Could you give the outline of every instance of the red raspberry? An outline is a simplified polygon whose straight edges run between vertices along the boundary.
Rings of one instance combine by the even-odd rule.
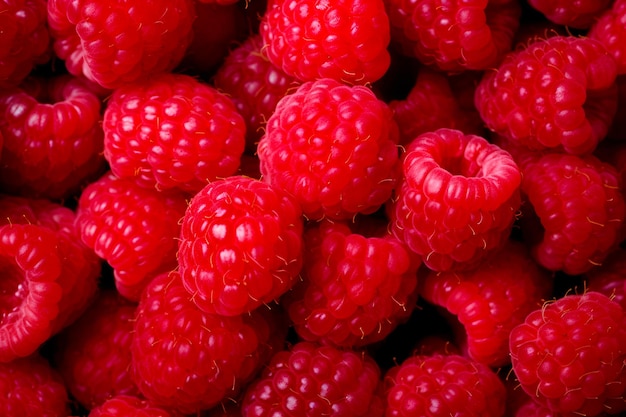
[[[322,78],[328,78],[348,84],[366,84],[377,80],[382,77],[389,67],[391,58],[387,49],[390,40],[389,23],[383,0],[322,0],[270,0],[260,23],[260,30],[269,60],[286,73],[303,81],[311,81]]]
[[[109,399],[99,406],[92,409],[87,417],[121,417],[125,416],[140,417],[174,417],[178,415],[169,411],[153,405],[148,401],[138,397],[129,395],[118,395]]]
[[[602,293],[620,305],[626,312],[626,249],[620,247],[610,254],[601,265],[587,272],[584,276],[586,284],[586,288],[591,291]]]
[[[253,35],[231,52],[217,72],[213,81],[215,86],[229,96],[246,122],[246,150],[253,154],[262,135],[267,120],[273,112],[279,100],[300,84],[298,80],[288,75],[269,61],[266,55],[266,51],[263,47],[263,41],[260,35]]]
[[[430,416],[434,417],[453,416],[484,417],[500,417],[504,415],[506,389],[499,377],[487,366],[458,355],[433,354],[429,356],[421,355],[412,356],[404,360],[401,364],[390,369],[385,376],[387,403],[386,417]]]
[[[0,90],[0,130],[4,139],[0,162],[0,186],[4,192],[18,195],[56,199],[64,199],[76,194],[80,188],[103,172],[106,160],[102,157],[103,139],[101,124],[101,101],[93,90],[80,80],[67,75],[44,79],[32,79],[20,89]]]
[[[146,287],[138,307],[131,350],[133,375],[141,393],[155,404],[189,414],[213,407],[223,400],[235,396],[244,384],[252,379],[273,353],[274,349],[281,350],[286,334],[286,322],[283,330],[277,310],[262,309],[240,316],[227,317],[205,313],[199,310],[183,286],[178,272],[160,274]]]
[[[244,176],[232,176],[209,184],[192,199],[182,221],[178,257],[180,273],[185,287],[193,297],[193,301],[205,312],[231,316],[245,313],[276,299],[293,286],[302,266],[302,235],[303,223],[300,209],[288,195],[266,183]]]
[[[619,305],[600,293],[587,292],[582,295],[567,295],[529,314],[524,323],[517,326],[510,334],[510,347],[513,370],[522,387],[534,400],[565,417],[571,417],[583,415],[591,417],[602,413],[617,414],[626,410],[624,399],[626,392],[626,374],[623,369],[626,358],[626,316]]]
[[[591,26],[587,35],[592,39],[599,41],[604,45],[608,52],[615,60],[617,64],[617,73],[621,75],[626,73],[626,28],[623,23],[626,16],[626,0],[615,0],[610,8],[604,11]]]
[[[65,417],[69,415],[69,404],[68,395],[62,380],[58,374],[47,361],[37,354],[25,358],[17,359],[7,363],[0,363],[0,390],[3,394],[0,400],[0,415],[7,417],[39,416],[44,417]]]
[[[416,304],[417,298],[417,269],[419,264],[408,248],[388,234],[369,236],[352,230],[347,223],[325,221],[312,225],[305,233],[305,263],[302,274],[302,280],[280,300],[287,311],[295,327],[295,331],[305,340],[332,344],[347,347],[363,346],[382,340],[400,323],[408,319]]]
[[[510,234],[520,202],[521,172],[510,154],[480,136],[466,135],[460,131],[451,129],[441,129],[421,135],[410,143],[403,158],[403,178],[397,190],[397,195],[389,206],[392,232],[421,257],[425,265],[433,270],[442,271],[474,268],[488,256],[503,246]]]
[[[600,42],[590,38],[570,36],[554,36],[546,39],[530,43],[526,48],[510,53],[495,71],[486,72],[476,90],[476,106],[488,128],[516,143],[532,149],[561,148],[569,153],[580,154],[591,152],[606,135],[617,108],[616,67],[615,62]]]
[[[258,152],[263,180],[294,195],[307,218],[315,220],[325,217],[336,219],[348,219],[359,213],[369,214],[375,211],[389,199],[397,179],[399,133],[391,111],[385,103],[377,99],[371,90],[362,86],[347,86],[330,78],[303,84],[293,93],[281,99],[268,121],[265,134],[259,143]]]
[[[574,2],[566,0],[528,0],[528,4],[543,14],[549,20],[557,24],[577,29],[588,29],[606,9],[610,8],[612,0],[583,0]]]
[[[359,353],[330,346],[321,346],[308,342],[299,342],[290,348],[274,355],[260,377],[246,389],[242,405],[242,415],[249,417],[291,416],[295,417],[307,415],[342,417],[381,416],[385,413],[381,392],[380,368],[366,353]]]
[[[144,81],[118,88],[108,101],[103,120],[104,138],[104,154],[114,174],[121,178],[131,178],[143,187],[164,190],[176,188],[192,193],[196,192],[209,182],[221,177],[230,176],[236,172],[245,142],[245,123],[230,99],[212,87],[190,76],[179,74],[160,74]]]
[[[26,78],[36,65],[43,64],[49,60],[52,52],[47,22],[47,4],[45,0],[1,0],[0,5],[0,56],[0,89],[18,85]]]
[[[510,365],[509,348],[509,334],[514,327],[523,322],[529,313],[542,305],[552,295],[552,276],[536,264],[522,243],[509,241],[498,255],[487,261],[479,269],[466,272],[428,272],[421,278],[420,295],[427,301],[444,309],[446,313],[452,316],[450,320],[456,320],[462,325],[456,342],[470,358],[494,368]]]
[[[425,64],[447,72],[457,72],[467,70],[483,70],[496,66],[505,54],[511,50],[514,35],[518,27],[521,14],[520,3],[516,0],[493,0],[453,2],[438,0],[385,0],[390,22],[392,46],[407,56],[415,57]]]
[[[126,298],[137,301],[144,286],[156,275],[162,272],[171,270],[177,265],[176,254],[180,229],[179,221],[183,216],[187,206],[185,194],[159,192],[155,190],[141,188],[131,180],[118,178],[109,172],[85,188],[78,201],[76,222],[82,241],[113,268],[116,288]]]
[[[195,17],[195,10],[192,0],[153,0],[149,2],[137,0],[48,0],[48,18],[54,50],[59,58],[65,61],[66,68],[73,75],[86,77],[104,87],[112,89],[141,79],[147,76],[172,70],[179,64],[192,39],[192,23]]]

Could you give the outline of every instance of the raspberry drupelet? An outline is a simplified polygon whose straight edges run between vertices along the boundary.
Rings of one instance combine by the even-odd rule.
[[[615,0],[609,9],[604,11],[592,25],[587,33],[589,37],[602,43],[606,48],[608,52],[616,61],[618,75],[626,74],[626,29],[623,22],[626,17],[626,0]]]
[[[573,2],[566,0],[528,0],[528,4],[540,12],[550,21],[558,25],[565,26],[576,29],[587,29],[594,24],[601,14],[611,6],[612,0],[585,0]]]
[[[179,417],[179,414],[163,408],[154,405],[149,401],[139,396],[125,395],[116,395],[108,399],[102,404],[92,409],[87,417],[119,417],[123,416],[144,417]]]

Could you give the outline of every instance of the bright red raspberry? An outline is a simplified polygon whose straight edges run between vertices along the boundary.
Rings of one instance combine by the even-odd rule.
[[[622,306],[626,312],[626,249],[619,247],[608,256],[602,264],[584,274],[584,276],[587,290],[598,292],[603,294]]]
[[[41,78],[31,79],[19,88],[0,90],[0,130],[4,139],[0,162],[0,186],[5,193],[33,197],[65,199],[74,195],[84,186],[102,173],[106,162],[102,156],[103,136],[101,125],[101,102],[98,96],[87,84],[72,76],[64,75],[45,79]]]
[[[67,417],[69,413],[69,403],[68,394],[60,376],[50,365],[47,361],[37,354],[25,358],[17,359],[7,363],[0,363],[0,390],[3,394],[0,400],[0,415],[7,417],[39,416],[44,417]]]
[[[534,150],[550,148],[562,149],[569,153],[580,154],[591,152],[606,135],[617,108],[616,64],[601,42],[586,37],[566,36],[554,36],[528,44],[526,48],[510,53],[495,71],[486,71],[476,90],[476,106],[488,128],[518,144]]]
[[[425,64],[446,72],[457,72],[467,70],[483,70],[497,66],[503,56],[511,50],[514,35],[519,25],[521,14],[520,3],[516,0],[490,0],[454,2],[439,0],[385,0],[391,28],[391,45],[405,55],[417,58]]]
[[[598,18],[605,10],[610,8],[612,0],[583,0],[574,2],[566,0],[528,0],[528,4],[540,12],[550,21],[559,25],[566,26],[577,29],[588,29]]]
[[[178,193],[167,193],[141,187],[131,180],[118,178],[109,172],[87,186],[80,196],[77,208],[76,223],[82,241],[113,268],[116,288],[126,298],[137,301],[143,288],[156,274],[173,269],[177,265],[176,254],[180,229],[179,221],[184,215],[187,205],[186,196]]]
[[[269,184],[244,176],[232,176],[209,184],[194,196],[184,216],[180,235],[178,257],[179,268],[185,288],[193,295],[193,300],[202,311],[230,316],[246,313],[264,304],[271,303],[292,287],[298,277],[302,264],[302,244],[303,222],[299,207],[289,195]]]
[[[249,417],[291,416],[295,417],[307,415],[342,417],[382,417],[384,410],[383,400],[381,392],[381,371],[377,364],[365,353],[359,353],[330,346],[322,346],[308,342],[299,342],[289,349],[276,353],[267,365],[260,377],[246,389],[242,405],[242,415]]]
[[[198,309],[191,296],[183,286],[178,272],[163,273],[149,283],[142,296],[137,310],[133,341],[131,347],[133,376],[142,394],[156,405],[169,408],[188,414],[211,408],[227,398],[234,398],[242,387],[253,378],[274,352],[282,349],[287,330],[286,321],[282,321],[278,310],[261,309],[241,316],[227,317],[205,313]]]
[[[230,176],[236,172],[245,142],[245,122],[230,99],[209,85],[188,75],[167,73],[155,76],[143,81],[116,89],[108,101],[103,120],[104,140],[104,154],[114,174],[121,178],[130,178],[143,187],[164,190],[176,188],[194,194],[209,182],[218,178]]]
[[[399,132],[388,105],[378,99],[370,89],[362,86],[347,86],[330,78],[303,84],[294,92],[280,100],[274,112],[268,120],[265,134],[259,143],[258,152],[263,180],[292,194],[300,205],[305,216],[309,219],[316,220],[326,217],[334,219],[348,219],[359,213],[368,214],[374,212],[390,198],[397,179]]]
[[[322,0],[270,0],[260,23],[260,30],[269,60],[286,73],[302,81],[311,81],[323,78],[329,78],[343,83],[363,85],[377,80],[382,77],[389,67],[391,59],[387,48],[390,40],[389,23],[383,0]]]
[[[87,417],[121,417],[125,416],[140,417],[176,417],[178,414],[156,406],[152,404],[148,401],[137,396],[127,395],[117,395],[108,399],[102,404],[92,409]]]
[[[617,73],[621,75],[626,73],[626,28],[623,21],[626,17],[626,0],[615,0],[610,8],[604,11],[591,26],[588,32],[587,36],[602,43],[608,52],[615,60],[617,64]]]
[[[510,154],[482,137],[451,129],[442,128],[433,132],[424,133],[409,144],[403,158],[403,176],[393,200],[388,208],[393,233],[421,257],[426,266],[437,271],[468,269],[474,268],[487,257],[502,247],[508,239],[521,202],[520,195],[521,171]]]
[[[385,376],[387,403],[386,417],[439,416],[500,417],[504,415],[506,390],[503,383],[494,371],[485,365],[462,356],[456,355],[433,354],[428,356],[424,355],[411,356],[398,365],[390,369]]]
[[[625,204],[621,189],[620,177],[614,168],[591,155],[581,156],[553,152],[543,154],[531,153],[519,159],[523,174],[522,189],[524,201],[521,220],[523,238],[532,248],[532,255],[541,266],[553,271],[561,271],[571,275],[581,274],[600,264],[619,242],[625,214]]]
[[[364,346],[382,340],[401,323],[407,320],[415,307],[417,299],[417,270],[419,263],[410,250],[388,233],[372,235],[363,234],[347,223],[340,222],[322,221],[311,226],[305,231],[304,242],[305,261],[300,282],[281,299],[281,304],[285,307],[298,335],[305,340],[346,347]]]
[[[192,25],[195,15],[193,0],[76,0],[48,0],[48,20],[54,48],[57,56],[64,61],[67,69],[73,75],[85,77],[106,88],[113,89],[125,84],[137,81],[147,76],[172,70],[178,65],[193,37]]]
[[[536,264],[522,243],[510,240],[495,256],[488,260],[478,269],[466,272],[437,272],[431,271],[420,277],[420,295],[428,302],[444,309],[451,319],[459,322],[460,330],[455,342],[469,358],[494,368],[510,365],[509,348],[509,336],[512,329],[523,321],[529,313],[538,308],[552,295],[552,276]]]
[[[624,399],[626,392],[626,374],[623,369],[626,358],[626,315],[619,305],[600,293],[587,292],[581,295],[568,295],[530,313],[524,322],[512,330],[510,337],[510,347],[513,370],[523,389],[538,402],[563,417],[571,417],[583,415],[591,417],[603,414],[618,414],[626,410]]]
[[[0,88],[6,88],[19,85],[30,73],[36,65],[45,63],[52,57],[52,52],[47,22],[47,2],[43,0],[1,0],[0,5],[0,56]]]

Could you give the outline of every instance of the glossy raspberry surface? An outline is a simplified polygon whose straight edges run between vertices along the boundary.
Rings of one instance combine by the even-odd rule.
[[[600,41],[606,48],[609,53],[616,61],[618,74],[626,74],[626,49],[624,39],[626,39],[626,30],[623,24],[623,20],[626,15],[626,1],[622,0],[615,0],[609,9],[604,11],[592,25],[589,30],[588,34],[590,38]]]
[[[88,417],[117,417],[124,416],[145,417],[174,417],[178,415],[167,410],[153,405],[148,401],[138,396],[122,395],[118,395],[110,398],[101,405],[94,408],[89,413]]]

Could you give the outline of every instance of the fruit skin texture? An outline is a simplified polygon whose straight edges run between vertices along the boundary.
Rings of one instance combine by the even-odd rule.
[[[143,187],[161,190],[177,189],[194,194],[210,181],[235,174],[245,143],[245,122],[230,99],[211,86],[188,75],[167,73],[155,76],[146,80],[116,89],[109,100],[103,117],[104,143],[104,154],[114,174],[121,178],[131,178]]]
[[[173,70],[183,58],[186,49],[193,39],[192,24],[195,17],[193,0],[134,0],[130,2],[119,0],[114,1],[102,0],[49,0],[48,5],[48,18],[55,54],[64,61],[67,69],[72,75],[83,76],[107,89],[113,89],[125,84],[140,80],[144,77]]]
[[[617,109],[616,63],[601,42],[590,38],[570,36],[554,36],[528,44],[526,48],[509,54],[495,71],[487,71],[476,89],[475,96],[476,107],[488,128],[517,144],[534,150],[555,149],[574,154],[591,153],[606,135]]]
[[[153,405],[148,401],[137,396],[125,395],[117,395],[110,398],[101,405],[93,408],[87,417],[120,417],[124,416],[143,417],[175,417],[179,414],[169,412],[169,411]]]
[[[329,78],[301,84],[296,91],[280,100],[268,121],[265,134],[259,142],[258,153],[263,181],[294,195],[307,219],[318,220],[325,217],[338,220],[351,218],[358,213],[367,214],[374,212],[390,197],[397,179],[399,133],[390,108],[382,101],[378,100],[371,90],[362,86],[347,86]]]
[[[580,295],[567,295],[529,314],[524,322],[516,327],[510,335],[510,347],[513,370],[522,387],[534,400],[565,417],[584,415],[592,417],[604,413],[618,415],[626,409],[623,398],[626,391],[626,375],[623,371],[626,356],[626,316],[619,305],[600,293],[590,291]]]
[[[276,415],[283,415],[287,417],[311,416],[358,417],[369,417],[382,416],[385,411],[381,391],[380,367],[365,353],[359,353],[330,346],[322,346],[309,342],[298,342],[289,349],[276,353],[271,359],[261,375],[246,389],[242,404],[242,415],[249,417],[268,417]]]
[[[608,52],[615,60],[617,64],[617,73],[621,75],[626,73],[626,30],[624,27],[623,20],[626,15],[626,0],[615,0],[610,8],[602,13],[589,29],[588,36],[593,39],[599,41],[604,44]]]
[[[587,289],[593,291],[602,293],[620,305],[626,312],[626,249],[619,247],[612,252],[601,265],[588,271],[584,276]]]
[[[520,170],[510,154],[482,137],[464,133],[458,130],[442,128],[419,136],[408,145],[402,160],[403,175],[393,199],[387,206],[392,232],[412,250],[422,257],[422,262],[429,268],[436,271],[472,269],[504,244],[508,238],[521,202],[520,191],[521,175]]]
[[[548,20],[559,25],[566,26],[577,29],[587,29],[594,24],[601,14],[606,10],[610,8],[612,0],[586,0],[575,2],[564,0],[528,0],[528,4],[543,14]]]
[[[192,198],[182,220],[178,254],[179,269],[184,286],[193,297],[194,303],[202,310],[208,313],[232,316],[247,313],[264,304],[271,303],[292,287],[302,267],[302,244],[303,222],[300,209],[293,199],[283,191],[261,181],[243,176],[232,176],[209,184]]]
[[[267,47],[266,52],[270,61],[286,73],[304,82],[327,78],[351,85],[363,85],[377,80],[383,76],[390,64],[391,59],[387,49],[390,39],[389,24],[383,0],[370,0],[366,1],[352,0],[321,1],[313,0],[270,0],[260,23],[260,33]]]

